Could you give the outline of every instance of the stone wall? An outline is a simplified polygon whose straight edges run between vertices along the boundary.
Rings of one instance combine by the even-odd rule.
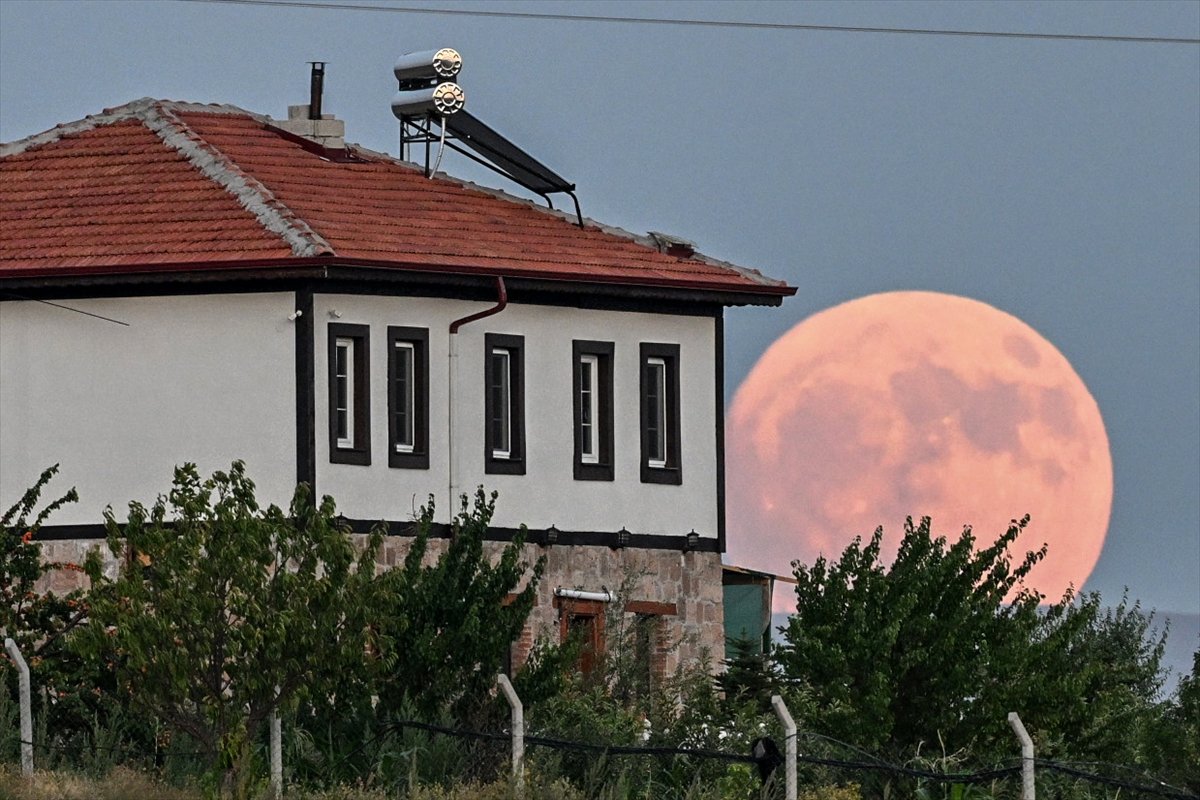
[[[653,649],[654,672],[672,673],[677,667],[708,660],[711,669],[719,668],[724,652],[721,561],[718,553],[592,546],[525,544],[522,557],[530,566],[545,555],[546,566],[534,608],[520,640],[514,644],[513,663],[520,667],[538,636],[560,641],[560,605],[553,591],[558,587],[591,591],[610,590],[617,595],[614,607],[605,608],[610,621],[617,613],[655,617]],[[109,574],[115,574],[117,565],[104,542],[96,540],[60,540],[42,542],[44,560],[81,565],[90,549],[97,549],[105,557]],[[382,570],[402,564],[412,540],[406,537],[387,537],[377,559]],[[64,593],[87,583],[85,575],[74,570],[59,570],[46,575],[39,588]],[[430,539],[426,562],[434,562],[449,545],[446,539]],[[488,541],[484,549],[496,559],[506,544]],[[607,633],[613,637],[612,622]],[[366,536],[356,536],[361,544]]]

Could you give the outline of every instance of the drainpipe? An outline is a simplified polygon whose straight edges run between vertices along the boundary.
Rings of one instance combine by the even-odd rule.
[[[507,306],[507,291],[503,276],[498,276],[496,280],[497,300],[496,305],[482,311],[459,318],[450,323],[448,334],[449,343],[448,352],[448,405],[447,422],[448,488],[448,508],[451,519],[453,518],[455,497],[455,453],[453,433],[454,428],[455,404],[454,397],[457,380],[458,362],[457,334],[460,328],[470,323],[501,312]]]
[[[555,587],[554,592],[555,597],[600,602],[607,603],[612,603],[616,601],[616,595],[605,587],[599,592]]]

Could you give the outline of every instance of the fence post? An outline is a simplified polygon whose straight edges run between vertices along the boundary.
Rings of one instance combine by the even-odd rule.
[[[269,718],[270,734],[270,778],[273,797],[277,800],[282,797],[283,791],[281,738],[281,726],[278,705],[276,705]],[[277,685],[275,689],[276,700],[278,703],[279,688]]]
[[[1035,776],[1034,747],[1033,742],[1022,722],[1016,712],[1010,712],[1007,717],[1009,723],[1021,744],[1022,758],[1022,787],[1021,800],[1035,800]]]
[[[29,776],[33,774],[33,758],[30,672],[27,664],[16,644],[12,638],[5,638],[5,650],[15,663],[19,672],[19,688],[21,756],[22,775]]]
[[[785,776],[786,800],[797,800],[797,727],[781,696],[774,694],[771,698],[771,704],[777,716],[784,728],[785,736]]]
[[[511,707],[512,748],[512,766],[518,796],[522,796],[524,785],[524,732],[523,705],[508,677],[502,673],[497,676],[498,683]]]

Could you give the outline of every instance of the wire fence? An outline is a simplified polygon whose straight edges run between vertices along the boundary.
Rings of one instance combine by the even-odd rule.
[[[780,765],[769,755],[757,755],[704,748],[602,744],[538,735],[525,735],[525,746],[553,751],[582,753],[611,758],[678,758],[752,765],[766,777]],[[868,755],[870,760],[853,760],[802,753],[797,753],[797,761],[803,764],[834,769],[858,777],[868,774],[883,774],[897,778],[916,779],[928,784],[971,786],[987,784],[1014,779],[1020,775],[1021,767],[1018,758],[1010,765],[972,772],[941,772],[896,764]],[[1200,796],[1142,775],[1140,780],[1115,777],[1080,768],[1085,765],[1141,773],[1135,767],[1101,762],[1062,762],[1035,758],[1036,770],[1059,774],[1103,788],[1128,792],[1135,796],[1166,798],[1170,800],[1200,800]],[[29,745],[44,754],[53,753],[76,761],[84,752],[116,755],[115,762],[147,762],[171,758],[208,759],[212,754],[205,751],[167,749],[154,753],[127,745],[107,746],[92,742],[66,746],[16,738],[10,742]],[[399,730],[415,730],[456,739],[509,744],[513,736],[510,731],[483,731],[406,719],[396,719],[385,723],[372,741]],[[797,739],[819,740],[851,751],[864,752],[852,745],[816,733],[800,731]],[[358,753],[353,750],[341,760],[348,760]],[[368,739],[358,750],[370,744]]]

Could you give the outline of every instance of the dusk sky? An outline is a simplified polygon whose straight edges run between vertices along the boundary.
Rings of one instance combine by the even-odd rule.
[[[703,253],[785,279],[799,291],[779,309],[731,309],[726,316],[728,400],[772,342],[799,322],[825,309],[865,295],[901,290],[942,292],[981,301],[1031,326],[1068,360],[1096,401],[1111,447],[1114,497],[1107,540],[1086,587],[1115,602],[1125,587],[1148,608],[1200,614],[1200,45],[825,31],[784,28],[648,24],[395,12],[178,0],[154,2],[0,0],[0,141],[15,140],[141,97],[225,103],[277,117],[308,98],[308,60],[328,61],[324,109],[346,121],[347,140],[395,154],[398,126],[390,111],[393,61],[400,53],[449,46],[460,50],[468,109],[576,184],[585,216],[636,232],[665,231],[693,241]],[[687,2],[354,2],[350,5],[828,25],[1200,39],[1200,3]],[[450,153],[441,166],[451,174],[519,193],[502,179]],[[935,527],[953,533],[963,521],[934,519]]]

